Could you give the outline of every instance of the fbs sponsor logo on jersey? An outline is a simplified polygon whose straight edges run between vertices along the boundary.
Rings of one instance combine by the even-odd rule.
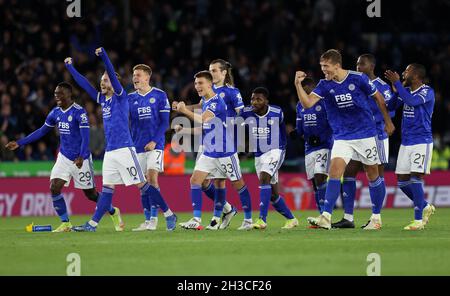
[[[68,122],[64,122],[60,121],[59,123],[58,121],[58,129],[60,133],[60,134],[64,134],[66,135],[70,134],[70,124]]]
[[[343,94],[335,95],[335,99],[337,104],[339,108],[346,108],[352,106],[353,106],[352,95],[349,93],[345,93],[347,94]]]
[[[139,119],[147,118],[151,117],[152,113],[152,110],[150,106],[146,106],[148,107],[141,107],[137,108],[137,112],[138,112]]]
[[[303,116],[303,120],[304,120],[306,124],[309,121],[314,121],[314,123],[317,119],[317,115],[315,114],[304,114]]]
[[[255,134],[259,134],[257,135],[264,134],[269,134],[270,132],[270,128],[268,127],[252,127],[252,133]]]

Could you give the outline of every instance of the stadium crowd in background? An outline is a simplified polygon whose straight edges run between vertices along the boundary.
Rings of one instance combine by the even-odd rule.
[[[105,47],[122,78],[122,83],[128,92],[134,91],[131,79],[133,65],[144,62],[153,68],[152,85],[165,90],[170,100],[183,99],[189,104],[199,102],[192,81],[193,74],[208,67],[211,60],[222,57],[234,66],[233,75],[247,105],[253,88],[262,84],[270,90],[273,104],[281,106],[285,115],[288,131],[295,127],[297,97],[292,78],[298,68],[311,70],[308,74],[318,80],[323,77],[318,62],[319,56],[326,48],[336,48],[342,52],[345,68],[356,69],[356,59],[360,54],[369,52],[375,55],[380,78],[387,67],[399,71],[410,62],[420,62],[427,67],[428,81],[436,92],[436,104],[433,115],[434,151],[433,159],[434,169],[448,169],[450,157],[450,75],[450,36],[446,29],[446,11],[450,10],[448,1],[408,1],[400,12],[393,9],[382,10],[386,18],[378,21],[367,18],[364,6],[353,5],[347,0],[340,1],[339,7],[333,0],[301,1],[268,1],[246,0],[209,1],[205,0],[169,1],[136,0],[132,1],[82,1],[81,18],[69,18],[66,14],[67,2],[54,0],[34,1],[0,1],[0,25],[2,32],[0,43],[1,70],[0,75],[0,160],[5,161],[30,160],[54,160],[58,146],[57,135],[53,131],[33,145],[28,145],[15,154],[4,149],[4,144],[25,135],[38,128],[54,105],[53,91],[60,81],[69,81],[75,86],[64,66],[64,58],[71,55],[78,67],[96,87],[105,68],[95,58],[93,51],[100,46]],[[76,88],[75,98],[89,113],[91,139],[90,144],[94,159],[102,159],[105,147],[100,107],[93,104],[82,90]],[[303,146],[297,140],[288,140],[286,162],[298,167],[304,156]],[[394,167],[400,141],[400,111],[394,121],[398,131],[391,138],[390,169]],[[396,22],[395,13],[403,13],[409,17],[409,22]],[[311,17],[313,22],[301,21]],[[425,18],[424,14],[436,16]]]

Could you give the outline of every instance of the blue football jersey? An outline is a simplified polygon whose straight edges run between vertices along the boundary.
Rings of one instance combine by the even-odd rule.
[[[296,128],[298,133],[304,137],[305,143],[305,155],[315,151],[322,149],[331,149],[333,144],[332,130],[328,122],[328,120],[324,102],[321,100],[314,105],[310,108],[304,109],[300,103],[297,104],[297,111]],[[309,143],[309,139],[312,137],[317,137],[320,139],[320,143],[314,144],[312,147]]]
[[[382,80],[382,79],[378,77],[371,81],[375,86],[377,89],[381,94],[385,100],[386,104],[387,105],[393,97],[394,95],[392,90],[389,84]],[[390,111],[392,112],[389,112],[390,117],[394,117],[395,115],[395,111]],[[382,117],[381,111],[378,118],[378,121],[383,120],[383,115]]]
[[[369,96],[373,96],[377,91],[376,87],[368,78],[365,74],[353,71],[349,71],[345,79],[339,82],[333,80],[329,80],[322,79],[313,91],[317,96],[324,100],[328,119],[333,132],[333,136],[334,140],[353,140],[372,137],[376,135],[376,128],[372,113],[369,104],[369,100],[374,100]]]
[[[388,138],[388,136],[385,130],[385,124],[383,116],[375,100],[372,99],[368,101],[373,114],[376,125],[378,139],[381,140]],[[383,97],[385,101],[386,105],[387,105],[393,96],[392,90],[388,84],[378,77],[371,81]],[[391,117],[395,115],[395,111],[390,113]]]
[[[129,101],[131,128],[131,136],[136,148],[136,152],[139,153],[145,152],[144,148],[151,140],[157,143],[155,149],[164,150],[165,139],[164,134],[157,136],[158,127],[161,126],[162,118],[161,113],[165,112],[170,113],[170,106],[168,98],[166,94],[163,90],[153,87],[147,94],[142,95],[137,92],[130,93],[128,97]],[[154,138],[158,136],[158,140]]]
[[[228,148],[226,143],[232,143],[232,140],[226,130],[227,107],[223,99],[216,95],[209,99],[208,100],[202,99],[202,114],[207,111],[213,112],[214,116],[211,120],[202,124],[202,142],[204,149],[203,154],[209,157],[216,158],[226,157],[234,154],[235,152],[232,145],[228,144]]]
[[[220,98],[222,98],[227,106],[227,116],[230,117],[235,117],[237,114],[235,110],[240,109],[244,107],[244,105],[241,94],[238,88],[228,85],[217,87],[214,84],[213,88],[214,92],[219,95]]]
[[[405,103],[400,94],[398,99],[403,102],[403,114],[402,118],[401,141],[402,145],[411,145],[431,143],[433,142],[432,131],[432,117],[435,100],[434,90],[429,86],[424,84],[416,90],[411,92],[409,87],[405,88],[412,96],[420,98],[421,104],[415,106],[411,106]]]
[[[110,151],[126,147],[133,147],[134,145],[131,136],[129,126],[129,105],[127,93],[122,89],[120,95],[114,93],[112,97],[107,99],[106,97],[99,92],[97,95],[97,103],[101,104],[106,146],[106,151]]]
[[[244,105],[241,94],[238,88],[228,85],[217,87],[213,84],[213,89],[215,93],[217,93],[219,97],[223,99],[227,107],[227,114],[228,120],[226,128],[229,135],[228,138],[232,140],[234,144],[233,149],[237,152],[237,138],[238,140],[237,131],[237,127],[234,120],[237,114],[236,109],[241,110],[244,108]]]
[[[48,115],[45,121],[45,125],[52,127],[57,127],[60,135],[60,153],[72,161],[81,155],[80,154],[82,139],[80,132],[81,127],[89,129],[89,123],[86,110],[79,105],[75,103],[67,109],[63,111],[60,107],[54,107]]]
[[[256,157],[258,157],[267,152],[273,149],[279,149],[286,150],[286,131],[283,112],[280,107],[273,105],[269,105],[267,113],[265,115],[261,116],[255,113],[252,106],[244,107],[241,115],[249,129],[250,140],[251,142],[250,149],[252,149]],[[275,139],[275,143],[271,141]]]

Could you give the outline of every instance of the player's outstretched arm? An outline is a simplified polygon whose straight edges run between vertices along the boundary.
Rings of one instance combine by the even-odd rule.
[[[320,99],[320,97],[319,97],[313,93],[312,93],[308,95],[303,88],[302,84],[301,83],[306,77],[306,73],[301,71],[297,71],[295,77],[294,83],[296,88],[298,97],[300,102],[305,109],[309,108],[315,105]]]
[[[116,76],[114,68],[106,52],[103,47],[102,47],[95,49],[95,54],[101,58],[104,63],[110,80],[115,93],[119,96],[123,94],[123,88],[118,79]]]
[[[14,141],[8,143],[5,147],[10,150],[14,150],[21,146],[29,144],[36,141],[44,136],[50,131],[54,128],[47,125],[45,123],[42,127],[25,137],[16,142]]]
[[[201,109],[202,103],[201,105],[201,101],[200,103],[188,105],[185,105],[185,106],[188,110],[193,111],[197,109]],[[176,111],[176,107],[179,102],[177,101],[173,101],[172,104],[172,109]]]
[[[185,115],[190,119],[196,122],[201,124],[201,123],[209,121],[210,119],[214,117],[213,113],[209,111],[206,111],[202,114],[198,114],[192,111],[187,108],[184,102],[173,102],[176,104],[172,104],[172,106],[176,111]]]
[[[66,67],[77,84],[86,91],[91,98],[96,101],[97,99],[98,92],[97,91],[90,83],[86,78],[77,71],[73,65],[73,61],[71,57],[67,57],[64,61]]]
[[[399,74],[393,71],[389,70],[388,69],[385,73],[385,77],[390,81],[397,91],[403,102],[410,106],[417,106],[426,103],[428,98],[421,94],[420,92],[413,95],[406,90],[402,84],[400,80]]]

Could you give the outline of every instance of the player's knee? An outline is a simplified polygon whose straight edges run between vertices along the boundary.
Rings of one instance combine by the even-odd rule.
[[[61,187],[63,187],[58,184],[54,182],[52,182],[50,186],[50,190],[52,195],[57,195],[61,194]]]
[[[346,167],[346,163],[345,163],[344,159],[340,158],[333,158],[331,161],[329,172],[330,178],[336,179],[340,179],[343,175]]]
[[[268,173],[264,172],[261,172],[260,175],[260,184],[263,185],[269,185],[270,183],[271,177]]]
[[[224,179],[216,179],[214,182],[216,188],[219,188],[224,189],[226,186],[226,180]]]
[[[209,187],[211,182],[211,180],[205,179],[202,183],[202,188],[205,189]]]
[[[378,170],[378,165],[365,165],[364,167],[367,177],[370,181],[374,181],[379,175]]]
[[[190,184],[192,185],[196,185],[201,186],[203,182],[203,181],[199,179],[193,175],[194,176],[191,176],[190,180]]]
[[[322,185],[326,182],[327,176],[322,174],[316,174],[314,177],[314,183],[316,187],[320,187]]]
[[[423,174],[419,173],[411,173],[411,178],[420,179],[420,180],[423,179]]]
[[[243,179],[242,179],[232,182],[232,185],[235,190],[239,190],[243,188],[245,185],[245,181],[244,183]]]
[[[88,190],[83,190],[84,193],[88,200],[92,201],[96,203],[98,199],[98,194],[96,190],[94,189],[86,189]]]
[[[278,199],[279,195],[275,193],[272,193],[271,198],[272,199],[270,199],[272,203],[276,201]]]

